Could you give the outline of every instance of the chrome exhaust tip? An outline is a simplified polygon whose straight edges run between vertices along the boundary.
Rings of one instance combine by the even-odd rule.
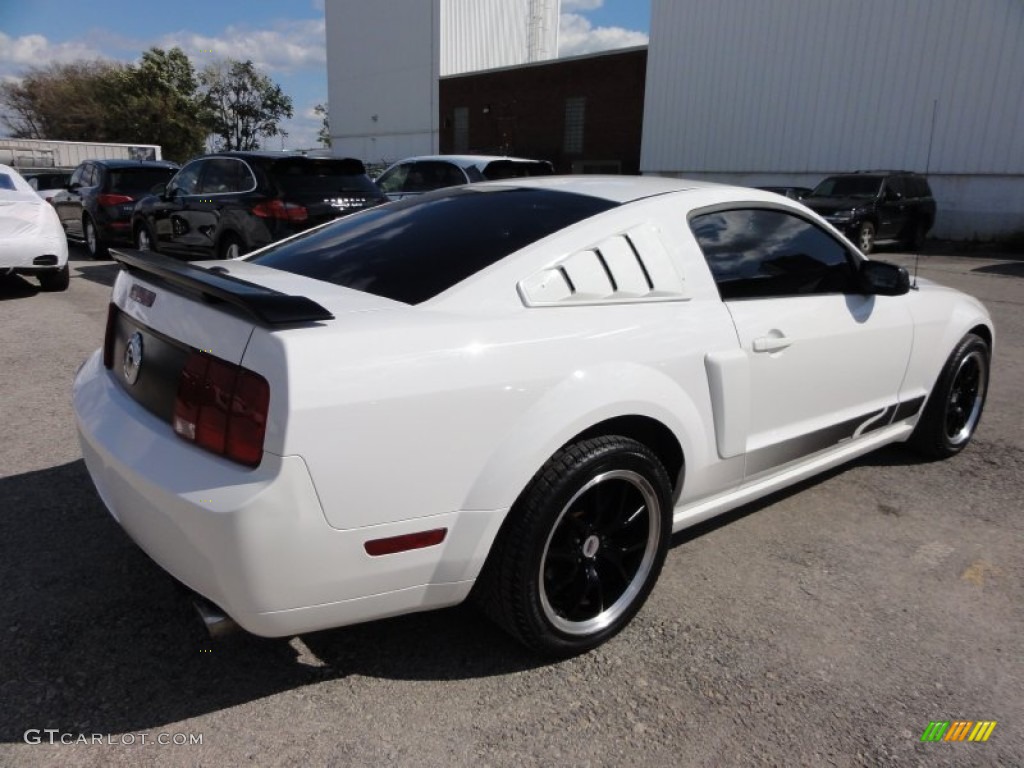
[[[210,638],[215,640],[223,638],[236,632],[239,628],[235,621],[225,614],[218,606],[198,595],[193,595],[193,604]]]

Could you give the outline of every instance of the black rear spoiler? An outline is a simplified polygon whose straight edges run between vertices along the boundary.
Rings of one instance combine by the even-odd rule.
[[[196,293],[208,300],[225,302],[239,308],[265,325],[277,326],[334,319],[334,315],[325,308],[307,297],[285,294],[211,269],[203,268],[156,252],[125,249],[109,249],[110,256],[130,273],[140,273],[190,293]]]

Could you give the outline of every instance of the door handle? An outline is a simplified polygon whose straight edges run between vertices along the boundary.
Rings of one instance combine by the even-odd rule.
[[[758,338],[753,341],[753,348],[754,352],[772,352],[781,350],[787,348],[792,342],[789,338],[785,337],[766,336]]]

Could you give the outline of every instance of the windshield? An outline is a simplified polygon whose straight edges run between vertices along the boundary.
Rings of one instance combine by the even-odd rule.
[[[879,176],[839,176],[826,178],[812,192],[811,197],[851,197],[874,198],[879,194],[883,178]]]
[[[253,262],[410,304],[424,302],[508,255],[565,227],[615,206],[615,202],[583,195],[548,190],[505,187],[484,189],[468,186],[439,190],[358,213],[271,247],[249,258]]]

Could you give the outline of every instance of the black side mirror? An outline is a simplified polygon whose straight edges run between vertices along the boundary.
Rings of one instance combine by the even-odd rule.
[[[861,262],[858,275],[862,292],[866,295],[898,296],[907,294],[910,289],[910,277],[906,269],[897,265],[881,261],[866,260]]]

